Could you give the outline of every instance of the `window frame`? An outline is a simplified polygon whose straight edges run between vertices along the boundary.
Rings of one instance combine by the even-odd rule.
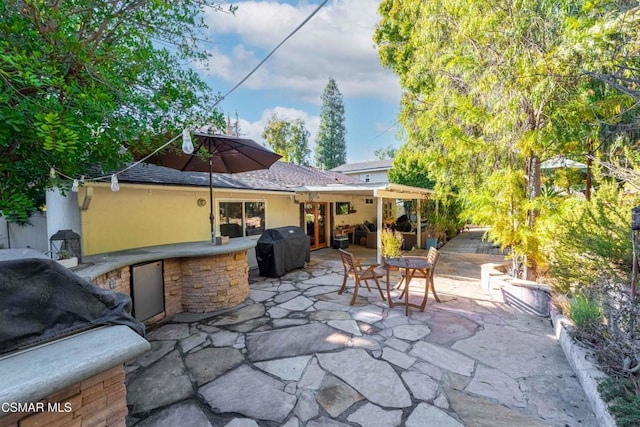
[[[259,237],[267,228],[267,201],[263,199],[220,199],[216,200],[218,216],[216,219],[217,227],[217,231],[221,233],[222,220],[223,216],[221,212],[222,207],[226,204],[237,203],[241,204],[241,235],[229,238],[248,238]],[[262,203],[264,207],[263,218],[263,226],[258,233],[247,234],[248,229],[246,220],[247,208],[247,203]],[[225,218],[229,216],[226,214]]]

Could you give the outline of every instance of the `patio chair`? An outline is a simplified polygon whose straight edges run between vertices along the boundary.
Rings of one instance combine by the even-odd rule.
[[[352,278],[355,283],[354,294],[349,305],[354,305],[358,294],[358,289],[360,285],[360,281],[363,281],[368,290],[371,291],[368,281],[372,279],[375,283],[383,300],[385,300],[383,292],[378,279],[383,277],[383,274],[374,269],[380,264],[362,264],[363,258],[355,258],[352,253],[339,249],[344,269],[344,277],[342,286],[338,293],[341,294],[345,291],[348,278]]]
[[[431,268],[428,270],[416,270],[414,273],[413,278],[424,278],[427,282],[425,286],[425,293],[428,293],[430,289],[434,297],[437,302],[441,302],[434,287],[434,282],[433,278],[435,269],[440,255],[439,251],[433,247],[431,247],[426,258],[429,263],[431,263]],[[396,288],[398,289],[403,288],[402,292],[400,296],[402,298],[407,290],[406,281],[406,271],[401,269],[402,277]],[[402,258],[419,258],[423,259],[426,257],[410,256],[405,256]]]

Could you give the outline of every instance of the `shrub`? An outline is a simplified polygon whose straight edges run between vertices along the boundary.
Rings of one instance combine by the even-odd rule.
[[[572,198],[566,200],[561,206],[554,225],[550,227],[552,231],[552,237],[550,264],[554,287],[558,293],[569,294],[574,287],[580,288],[593,286],[602,277],[629,284],[632,261],[632,249],[630,228],[631,216],[631,209],[640,202],[639,196],[626,195],[615,182],[603,184],[589,201]]]
[[[593,331],[602,321],[602,313],[598,301],[586,295],[579,294],[570,300],[569,313],[569,318],[575,323],[576,327],[582,330],[588,330]]]
[[[603,399],[609,404],[609,409],[611,413],[615,418],[617,427],[637,427],[640,419],[640,393],[638,389],[639,386],[638,382],[631,379],[615,379],[607,378],[598,385],[598,389],[601,394]]]
[[[382,256],[386,258],[395,257],[399,257],[402,253],[402,245],[404,239],[402,233],[388,229],[381,229],[381,234]]]
[[[611,414],[615,417],[618,426],[637,426],[640,418],[640,347],[637,342],[640,335],[640,300],[632,297],[627,286],[608,280],[602,280],[597,287],[592,287],[589,294],[583,293],[577,296],[570,305],[571,315],[577,326],[573,333],[574,337],[591,349],[599,366],[609,377],[598,386],[604,400],[608,402]],[[599,315],[604,321],[595,320]]]

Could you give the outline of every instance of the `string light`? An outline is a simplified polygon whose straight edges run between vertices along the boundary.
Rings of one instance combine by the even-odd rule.
[[[151,153],[139,160],[133,163],[121,170],[110,175],[106,175],[100,176],[93,178],[87,178],[82,174],[80,181],[83,185],[87,181],[94,182],[103,181],[111,177],[112,187],[113,191],[119,191],[119,185],[117,181],[117,176],[115,179],[115,186],[114,183],[114,177],[142,163],[177,140],[183,134],[180,134],[159,147]],[[57,170],[52,166],[50,169],[50,177],[54,178],[58,175],[63,178],[69,180],[74,180],[74,178],[67,175]],[[113,190],[114,187],[118,189]]]
[[[307,23],[329,0],[323,0],[312,12],[309,16],[308,16],[272,50],[241,80],[234,86],[217,100],[211,107],[215,109],[217,105],[244,83],[252,75],[287,41],[298,31],[307,24]],[[178,135],[143,158],[133,163],[122,170],[111,175],[111,187],[112,191],[119,191],[119,186],[117,179],[117,175],[126,171],[134,167],[143,162],[163,149],[180,137],[180,135]],[[186,154],[192,154],[194,149],[190,134],[186,128],[182,133],[183,142],[182,149]],[[88,179],[88,181],[98,181],[107,179],[109,175]],[[50,169],[50,178],[56,178],[56,171],[52,166]],[[58,171],[59,175],[67,179],[73,179],[71,178]],[[80,182],[85,183],[84,175]]]
[[[111,191],[116,192],[120,189],[118,181],[117,176],[118,175],[115,174],[111,175]]]
[[[79,190],[79,183],[78,179],[74,179],[73,182],[71,189],[72,192],[78,192]]]
[[[183,139],[182,147],[182,151],[186,154],[192,154],[194,150],[194,148],[190,134],[191,133],[187,130],[189,129],[184,129],[182,133],[182,141]]]

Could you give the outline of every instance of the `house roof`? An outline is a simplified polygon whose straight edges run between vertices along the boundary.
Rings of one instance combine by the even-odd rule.
[[[322,171],[314,168],[278,161],[268,169],[232,174],[222,174],[216,173],[212,174],[213,187],[254,190],[292,191],[293,187],[304,185],[322,185],[342,183],[360,183],[361,181],[356,178],[332,171]],[[127,183],[169,185],[209,187],[209,174],[205,172],[183,172],[170,168],[149,164],[141,163],[118,175],[118,181]]]
[[[338,193],[376,197],[407,199],[426,199],[432,194],[432,190],[389,183],[365,183],[358,179],[335,171],[324,171],[314,168],[278,161],[268,169],[232,174],[212,173],[213,189],[228,189],[262,191],[278,191],[296,193]],[[183,172],[170,168],[149,164],[141,163],[117,175],[119,182],[124,183],[178,186],[209,187],[209,174],[205,172]]]
[[[391,168],[393,164],[393,159],[386,159],[384,160],[380,160],[361,162],[345,164],[332,169],[330,171],[344,173],[365,172],[382,171],[387,170]]]

